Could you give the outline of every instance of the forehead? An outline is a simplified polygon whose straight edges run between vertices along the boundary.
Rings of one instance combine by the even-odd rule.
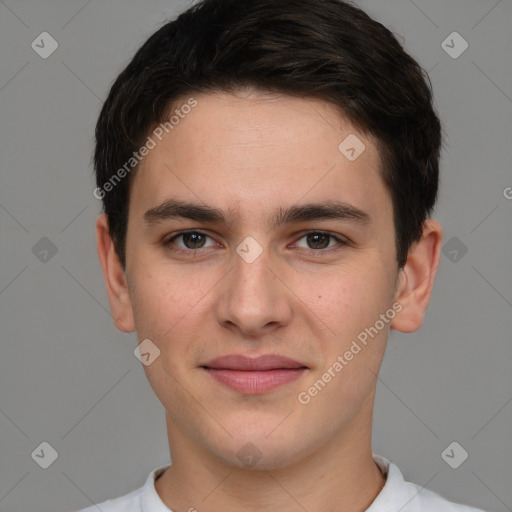
[[[171,111],[173,126],[158,137],[150,133],[155,145],[143,159],[134,177],[130,192],[130,210],[135,209],[138,215],[171,197],[177,197],[245,213],[255,215],[267,207],[328,200],[350,202],[363,209],[373,201],[375,214],[386,214],[391,201],[379,172],[380,158],[374,139],[356,130],[335,106],[320,100],[275,94],[271,95],[249,90],[236,93],[213,93],[194,95],[195,107],[179,109],[182,105],[193,104],[188,96],[175,102]]]

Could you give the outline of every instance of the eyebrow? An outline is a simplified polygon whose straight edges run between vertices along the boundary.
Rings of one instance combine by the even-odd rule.
[[[348,203],[335,201],[319,202],[300,205],[295,205],[285,208],[278,208],[271,217],[270,224],[272,228],[285,224],[297,223],[303,221],[330,219],[341,220],[361,225],[367,225],[371,223],[371,216],[362,210]],[[214,207],[172,199],[168,199],[159,205],[151,208],[144,213],[143,217],[145,224],[150,225],[157,224],[175,218],[184,218],[196,221],[228,225],[228,217],[223,210]],[[237,217],[235,212],[231,210],[230,217]]]

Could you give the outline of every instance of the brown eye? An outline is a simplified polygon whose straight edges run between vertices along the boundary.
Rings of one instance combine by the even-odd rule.
[[[200,233],[193,232],[191,233],[185,233],[181,235],[185,246],[190,249],[195,249],[203,247],[205,243],[206,236]]]
[[[309,233],[306,238],[309,248],[316,249],[323,249],[329,246],[331,236],[327,234],[323,233]]]
[[[216,245],[210,236],[198,231],[188,231],[176,234],[165,242],[166,246],[176,251],[191,251],[211,247]]]
[[[343,246],[348,244],[344,240],[332,234],[325,232],[315,231],[311,231],[303,236],[296,244],[299,247],[305,249],[318,250],[335,248],[337,246]],[[305,240],[305,243],[300,241]]]

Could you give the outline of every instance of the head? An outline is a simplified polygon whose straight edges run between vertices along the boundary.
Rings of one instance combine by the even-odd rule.
[[[137,330],[139,340],[150,339],[161,353],[145,370],[175,432],[185,432],[194,445],[233,464],[241,463],[236,452],[249,442],[261,448],[261,465],[273,468],[314,452],[326,442],[369,423],[376,380],[390,328],[410,333],[422,324],[439,258],[441,228],[429,218],[436,200],[441,136],[427,77],[390,32],[353,5],[337,0],[204,0],[152,34],[114,83],[98,119],[94,160],[97,180],[96,198],[102,198],[105,214],[97,221],[98,246],[115,323],[123,332]],[[233,391],[213,380],[203,366],[213,358],[228,354],[255,356],[268,353],[288,356],[307,368],[295,381],[265,393],[247,394]],[[279,429],[273,430],[293,407],[297,411]]]

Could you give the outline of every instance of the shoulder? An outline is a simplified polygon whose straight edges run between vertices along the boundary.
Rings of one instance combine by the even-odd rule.
[[[434,510],[437,512],[484,512],[483,510],[472,507],[468,505],[452,502],[440,495],[434,492],[412,483],[408,482],[404,482],[404,484],[407,489],[410,501],[406,507],[404,507],[403,512],[425,512]]]
[[[117,498],[107,500],[80,510],[75,512],[98,512],[99,509],[102,512],[141,512],[144,510],[160,511],[169,512],[169,509],[162,502],[155,489],[155,480],[170,466],[168,465],[154,469],[150,472],[143,486],[127,494]]]
[[[418,485],[405,480],[399,468],[384,457],[374,454],[374,459],[386,476],[387,477],[385,485],[370,507],[366,512],[395,512],[399,510],[403,512],[485,512],[482,510],[466,505],[452,502],[436,493]]]

